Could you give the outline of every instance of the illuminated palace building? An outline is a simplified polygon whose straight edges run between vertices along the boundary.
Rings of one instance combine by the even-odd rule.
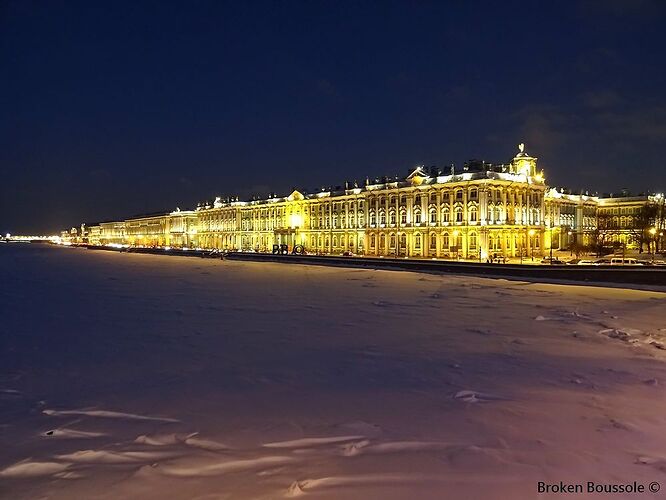
[[[272,251],[275,245],[287,245],[289,250],[300,244],[307,253],[338,254],[346,251],[363,255],[484,259],[493,253],[509,257],[542,255],[551,248],[569,248],[572,243],[589,244],[599,235],[598,222],[600,213],[607,210],[613,217],[606,235],[608,241],[632,246],[636,244],[630,228],[634,215],[645,205],[659,204],[663,215],[663,195],[652,196],[603,198],[581,194],[570,194],[546,186],[543,171],[537,170],[537,158],[530,156],[521,144],[517,155],[507,164],[494,164],[478,161],[469,162],[460,170],[417,167],[407,177],[367,180],[361,187],[355,183],[314,193],[295,190],[288,196],[246,201],[219,198],[199,205],[195,210],[155,214],[116,221],[85,225],[64,234],[71,240],[92,244],[124,244],[142,246],[198,247],[206,249]],[[656,229],[663,234],[662,216]]]

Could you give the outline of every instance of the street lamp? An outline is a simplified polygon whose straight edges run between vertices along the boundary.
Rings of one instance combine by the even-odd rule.
[[[651,227],[648,232],[651,236],[651,240],[649,243],[650,248],[652,251],[652,260],[654,260],[655,250],[655,236],[657,232],[656,227]]]
[[[528,235],[529,237],[527,242],[530,253],[530,257],[533,262],[533,253],[532,238],[535,234],[535,233],[534,229],[530,229],[528,232]]]

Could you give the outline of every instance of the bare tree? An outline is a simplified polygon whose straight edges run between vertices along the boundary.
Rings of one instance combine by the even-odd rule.
[[[596,226],[591,234],[593,243],[592,246],[599,258],[602,254],[604,248],[607,247],[610,242],[610,236],[613,230],[613,218],[612,214],[604,212],[597,212],[596,219]]]
[[[639,253],[643,253],[643,246],[647,244],[649,250],[653,237],[650,233],[650,229],[656,227],[659,213],[659,207],[655,204],[648,204],[641,206],[637,213],[633,216],[630,228],[629,229],[631,238],[639,247]]]

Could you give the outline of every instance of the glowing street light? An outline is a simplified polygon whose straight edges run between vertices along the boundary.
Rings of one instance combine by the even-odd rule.
[[[531,228],[528,232],[529,237],[527,242],[530,256],[530,258],[533,262],[533,251],[532,238],[535,234],[535,230]]]
[[[459,258],[459,253],[458,238],[459,232],[457,229],[452,232],[453,237],[454,237],[456,253],[456,260],[460,259]]]
[[[648,230],[648,231],[651,236],[651,240],[654,240],[648,242],[649,247],[649,251],[651,248],[652,252],[652,258],[654,261],[654,256],[656,252],[656,244],[655,237],[657,232],[657,228],[653,227]]]

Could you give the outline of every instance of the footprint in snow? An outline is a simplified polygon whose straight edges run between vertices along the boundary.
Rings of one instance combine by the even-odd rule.
[[[461,390],[454,395],[454,399],[462,401],[469,403],[475,403],[507,400],[507,398],[500,396],[469,390]]]

